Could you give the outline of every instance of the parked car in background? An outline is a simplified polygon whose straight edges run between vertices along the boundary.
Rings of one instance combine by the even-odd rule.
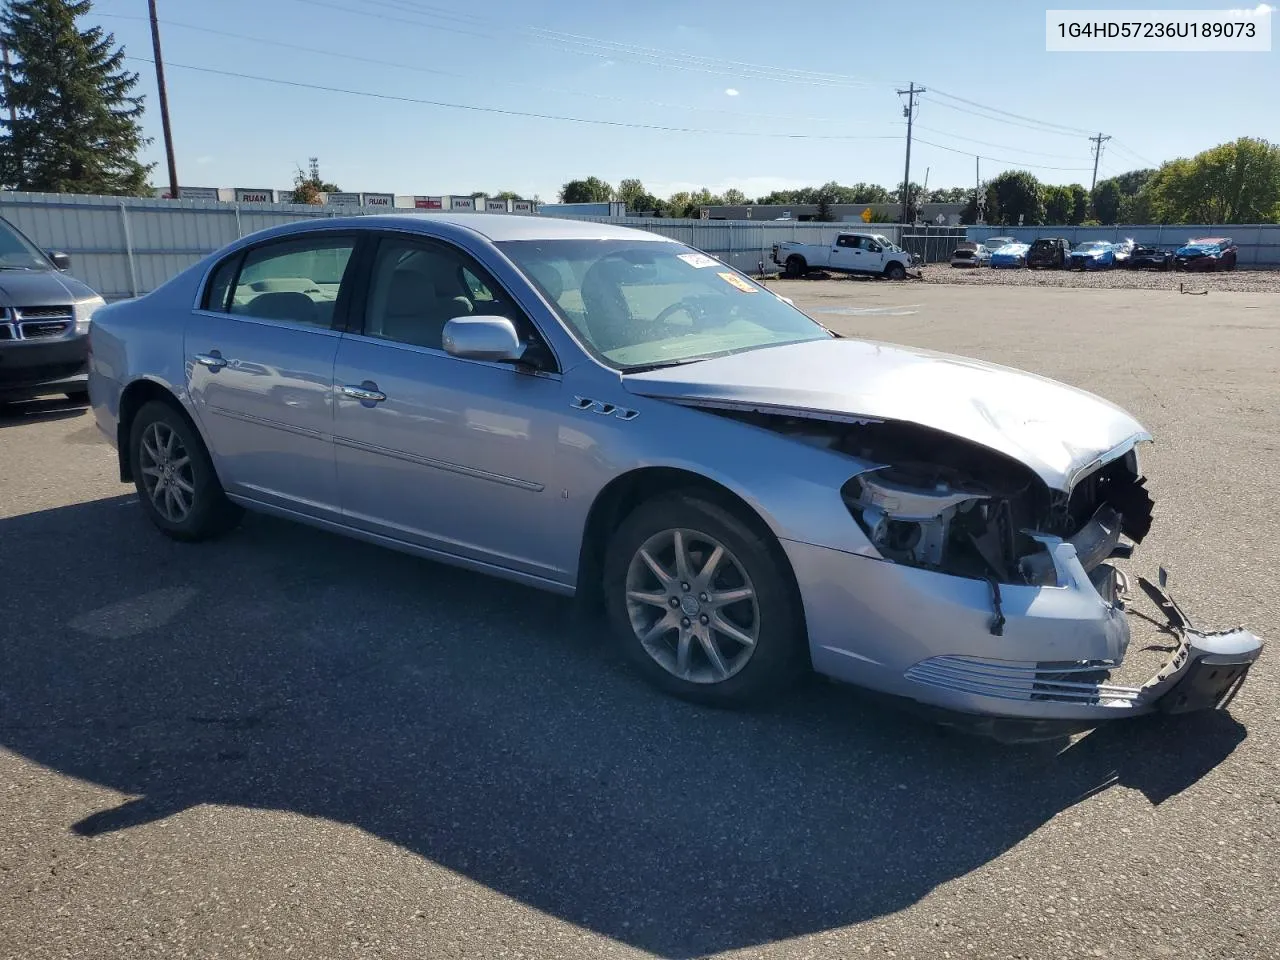
[[[970,241],[961,241],[953,252],[950,263],[953,268],[978,267],[989,264],[991,256],[989,249],[983,244]]]
[[[1026,257],[1026,264],[1028,268],[1062,268],[1066,266],[1069,260],[1071,249],[1068,239],[1059,238],[1039,238],[1032,243]]]
[[[1070,258],[1070,269],[1090,270],[1095,269],[1109,269],[1115,266],[1115,256],[1113,244],[1103,241],[1082,241],[1072,250]]]
[[[1231,238],[1201,238],[1192,240],[1175,251],[1173,261],[1175,269],[1193,271],[1235,270],[1237,262],[1237,247]]]
[[[1135,247],[1135,241],[1131,238],[1127,238],[1112,243],[1114,259],[1114,266],[1119,267],[1125,267]]]
[[[14,225],[0,217],[0,402],[26,399],[53,394],[63,394],[75,401],[86,402],[88,333],[93,313],[106,302],[84,283],[64,273],[71,264],[66,253],[42,251]]]
[[[800,277],[812,270],[818,269],[836,272],[880,276],[895,280],[905,279],[908,269],[921,263],[920,255],[909,253],[882,235],[865,233],[840,233],[832,244],[812,244],[795,241],[786,241],[773,245],[772,256],[774,263],[784,268],[788,277]]]
[[[440,214],[315,219],[242,237],[140,298],[104,307],[92,324],[90,388],[97,425],[118,450],[119,478],[136,486],[138,511],[173,539],[200,540],[232,530],[245,507],[549,591],[602,601],[612,639],[644,678],[673,695],[717,705],[749,704],[782,690],[807,669],[948,711],[946,716],[993,733],[998,718],[1038,734],[1154,712],[1217,708],[1239,688],[1263,644],[1247,630],[1203,633],[1173,619],[1178,606],[1163,602],[1175,650],[1145,686],[1111,681],[1129,646],[1124,580],[1110,562],[1148,534],[1153,507],[1135,448],[1153,438],[1122,408],[1065,384],[984,362],[835,335],[764,286],[702,252],[656,234],[597,223],[522,216]]]
[[[1003,244],[999,249],[992,252],[990,264],[991,268],[1019,268],[1026,265],[1026,257],[1031,245],[1016,241],[1012,241]]]
[[[1173,261],[1174,252],[1147,245],[1136,245],[1125,264],[1128,269],[1155,269],[1165,271],[1169,270]]]

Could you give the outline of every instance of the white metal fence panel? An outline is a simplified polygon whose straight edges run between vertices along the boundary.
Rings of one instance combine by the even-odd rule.
[[[0,212],[43,248],[65,250],[73,258],[72,273],[112,300],[146,293],[203,256],[244,235],[296,220],[356,214],[385,214],[386,208],[333,208],[288,204],[232,204],[219,202],[0,192]],[[726,221],[588,217],[583,220],[614,223],[652,232],[690,245],[749,273],[777,269],[770,259],[773,244],[788,240],[822,244],[832,244],[839,232],[876,232],[931,261],[949,257],[949,247],[963,235],[961,229],[888,224],[828,223],[788,221]],[[1212,226],[1172,226],[967,228],[970,240],[1005,234],[1029,240],[1039,236],[1064,236],[1073,243],[1088,239],[1117,240],[1125,237],[1166,246],[1181,244],[1194,235],[1229,235],[1238,243],[1241,266],[1280,266],[1280,225]]]

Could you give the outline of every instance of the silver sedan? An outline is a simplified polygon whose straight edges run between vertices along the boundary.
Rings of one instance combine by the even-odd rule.
[[[776,294],[711,256],[651,233],[598,224],[533,217],[414,215],[326,219],[272,229],[237,241],[139,299],[100,309],[92,323],[90,389],[97,424],[118,447],[121,479],[136,484],[142,509],[165,534],[192,541],[228,532],[245,507],[602,604],[618,644],[643,675],[667,692],[719,705],[759,701],[809,670],[942,710],[938,716],[993,731],[1045,730],[1044,722],[1084,727],[1152,711],[1222,707],[1238,689],[1262,645],[1249,631],[1197,632],[1159,584],[1145,583],[1180,639],[1167,664],[1141,686],[1110,681],[1128,647],[1127,581],[1110,559],[1128,554],[1152,524],[1137,449],[1151,437],[1129,414],[1093,394],[982,362],[836,336]]]

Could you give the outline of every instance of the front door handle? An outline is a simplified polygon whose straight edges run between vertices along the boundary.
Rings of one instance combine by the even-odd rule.
[[[377,403],[387,400],[386,394],[378,390],[375,383],[366,381],[360,385],[343,385],[340,389],[342,395],[365,402]]]
[[[193,359],[198,363],[212,370],[217,370],[226,367],[229,363],[216,350],[208,354],[196,354]]]

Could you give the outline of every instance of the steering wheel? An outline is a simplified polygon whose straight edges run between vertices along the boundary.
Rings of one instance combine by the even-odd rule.
[[[705,295],[700,295],[684,298],[666,307],[653,319],[652,325],[659,325],[677,312],[684,312],[692,319],[694,327],[698,327],[708,314],[704,303]]]

